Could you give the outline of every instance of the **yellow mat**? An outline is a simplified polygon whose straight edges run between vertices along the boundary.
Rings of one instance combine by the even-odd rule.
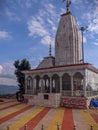
[[[0,119],[8,115],[20,110],[28,106],[25,104],[21,104],[23,105],[20,105],[12,109],[11,107],[11,111],[9,108],[9,110],[5,110],[7,111],[1,114],[0,115]]]
[[[23,126],[30,120],[34,117],[45,108],[43,107],[39,107],[37,108],[28,114],[24,116],[26,117],[24,118],[22,118],[15,123],[13,125],[9,126],[10,130],[19,130],[19,128],[21,128]]]
[[[3,108],[4,108],[8,106],[16,104],[18,102],[14,101],[16,102],[11,102],[3,104],[0,104],[0,109]]]
[[[61,128],[61,124],[62,126],[63,119],[65,108],[57,108],[55,114],[53,118],[53,121],[52,119],[47,129],[48,130],[57,130],[57,125],[59,125],[60,130]]]
[[[90,130],[90,126],[93,125],[93,129],[96,130],[98,130],[98,123],[96,123],[90,114],[88,110],[81,110],[81,113],[83,117],[88,128],[88,130]]]

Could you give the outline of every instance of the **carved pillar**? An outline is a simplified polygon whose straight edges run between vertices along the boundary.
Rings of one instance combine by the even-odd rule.
[[[40,75],[40,80],[39,84],[41,85],[39,85],[40,89],[40,93],[43,93],[43,79]]]
[[[25,77],[25,95],[27,92],[27,79]]]
[[[83,87],[84,93],[84,97],[86,97],[86,78],[84,74],[83,81]]]
[[[34,76],[33,81],[33,94],[36,94],[36,80]]]
[[[62,93],[62,76],[60,76],[60,93]]]
[[[52,93],[52,77],[50,77],[50,93]]]
[[[73,90],[74,90],[73,79],[73,75],[71,75],[71,96],[73,96],[74,95]]]

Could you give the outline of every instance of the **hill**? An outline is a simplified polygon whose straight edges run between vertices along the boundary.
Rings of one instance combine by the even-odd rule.
[[[18,86],[10,85],[11,86],[7,85],[4,85],[0,84],[0,95],[9,94],[15,94],[18,90]]]

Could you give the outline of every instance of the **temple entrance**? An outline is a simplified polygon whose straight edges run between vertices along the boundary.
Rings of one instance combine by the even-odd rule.
[[[84,96],[83,91],[83,75],[79,72],[78,72],[74,74],[73,79],[74,92],[74,96]]]
[[[35,80],[34,87],[35,85],[34,90],[35,95],[36,94],[41,91],[40,87],[41,89],[40,82],[40,76],[37,75],[35,78]]]
[[[52,78],[52,92],[55,93],[59,93],[60,91],[60,79],[58,75],[56,74],[54,74]]]
[[[24,93],[31,94],[32,94],[33,90],[33,80],[31,76],[28,76],[26,80],[26,92]]]
[[[48,75],[45,75],[43,78],[43,85],[44,91],[45,93],[49,93],[50,91],[50,77],[49,79]]]
[[[71,78],[66,72],[62,77],[62,87],[63,95],[70,96],[71,94]]]

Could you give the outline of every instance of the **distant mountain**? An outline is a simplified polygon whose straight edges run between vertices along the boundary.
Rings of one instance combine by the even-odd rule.
[[[7,85],[0,85],[0,95],[9,94],[15,94],[19,89],[19,87],[18,86],[14,86],[10,85],[11,86]]]

